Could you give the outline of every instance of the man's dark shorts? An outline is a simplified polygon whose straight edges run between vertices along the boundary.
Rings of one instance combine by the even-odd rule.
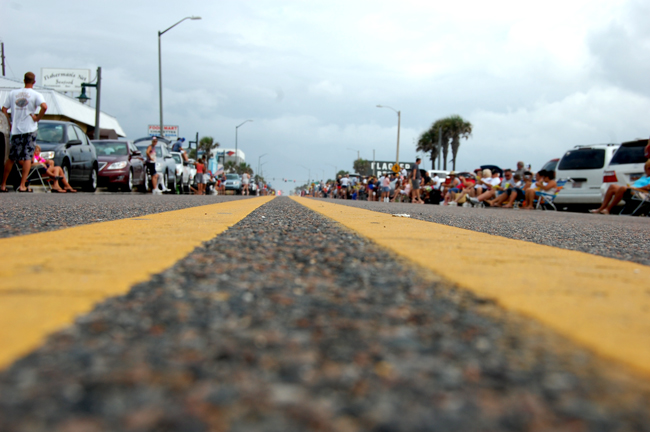
[[[517,196],[516,195],[516,200],[523,200],[525,199],[525,195],[524,191],[520,188],[510,188],[506,190],[506,194],[507,193],[509,197],[512,192],[516,192]]]
[[[156,171],[155,162],[147,162],[146,165],[147,170],[148,174],[152,176],[156,174]]]
[[[419,190],[420,186],[420,180],[418,179],[412,179],[411,184],[412,182],[412,189],[415,190]]]
[[[32,160],[35,152],[35,144],[37,135],[37,131],[32,133],[20,134],[11,136],[11,144],[9,154],[9,159],[15,162],[20,161]]]

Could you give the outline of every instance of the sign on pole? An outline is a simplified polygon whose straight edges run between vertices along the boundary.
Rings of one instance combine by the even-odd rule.
[[[164,134],[162,135],[160,133],[160,125],[153,125],[149,124],[148,127],[148,136],[163,136],[164,138],[173,139],[177,139],[179,136],[179,126],[164,125]]]
[[[41,77],[40,86],[47,87],[62,92],[81,92],[81,83],[86,82],[90,82],[91,78],[91,71],[88,69],[71,69],[49,68],[41,68]]]

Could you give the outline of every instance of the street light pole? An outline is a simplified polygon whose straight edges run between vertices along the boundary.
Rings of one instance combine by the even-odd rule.
[[[248,122],[252,122],[254,121],[249,119],[236,126],[236,142],[235,161],[237,165],[238,157],[238,128],[242,126],[244,124]]]
[[[159,110],[160,132],[160,136],[164,138],[163,121],[163,109],[162,86],[162,76],[161,53],[161,36],[168,31],[182,22],[189,19],[192,20],[200,20],[202,17],[194,16],[186,17],[176,23],[170,27],[163,31],[158,31],[158,49],[159,71]]]
[[[400,134],[401,113],[402,112],[394,109],[394,108],[387,106],[377,105],[378,108],[388,108],[396,112],[398,117],[397,138],[396,159],[396,164],[400,165],[399,164],[399,154]]]
[[[258,157],[258,167],[257,172],[259,177],[260,175],[260,164],[261,158],[269,154],[263,154]]]

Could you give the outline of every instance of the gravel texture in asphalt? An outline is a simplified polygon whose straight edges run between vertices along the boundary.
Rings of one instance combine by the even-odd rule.
[[[645,381],[627,376],[605,377],[611,366],[514,314],[506,314],[490,302],[461,291],[400,260],[368,241],[286,198],[277,198],[147,283],[138,284],[125,296],[109,299],[67,329],[50,337],[47,343],[0,374],[0,431],[90,432],[95,431],[383,431],[650,431],[650,398]]]
[[[650,217],[610,216],[577,213],[535,210],[531,211],[513,209],[452,207],[437,205],[422,205],[406,203],[391,203],[330,199],[326,201],[390,214],[405,213],[417,219],[499,236],[588,253],[646,265],[650,265]]]
[[[61,229],[79,225],[127,218],[217,203],[237,199],[247,199],[248,197],[235,196],[157,195],[134,193],[125,194],[89,194],[85,193],[67,194],[34,193],[30,194],[8,193],[0,195],[0,238]]]

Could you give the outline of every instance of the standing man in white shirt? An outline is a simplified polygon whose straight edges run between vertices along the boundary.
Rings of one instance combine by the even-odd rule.
[[[14,163],[18,162],[22,168],[22,176],[18,192],[32,192],[31,188],[26,188],[26,182],[30,172],[32,159],[34,155],[38,127],[38,123],[43,117],[47,109],[47,105],[42,95],[34,90],[35,76],[32,72],[27,72],[24,76],[24,88],[11,91],[2,106],[2,111],[11,124],[11,144],[9,158],[5,164],[4,171],[0,192],[7,192],[6,183]],[[41,107],[39,113],[35,114],[37,107]],[[7,111],[11,109],[11,120]]]

